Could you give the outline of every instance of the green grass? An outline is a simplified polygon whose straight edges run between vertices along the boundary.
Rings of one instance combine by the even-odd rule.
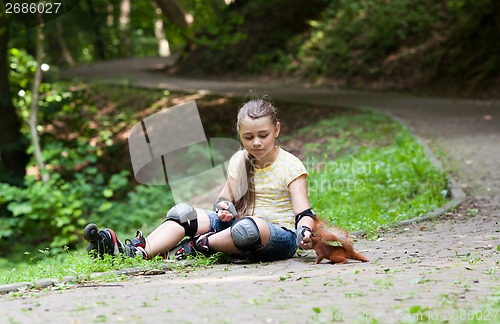
[[[66,276],[71,276],[75,277],[75,281],[92,281],[96,280],[113,281],[121,276],[116,274],[96,279],[91,277],[92,273],[99,272],[104,272],[128,268],[139,268],[144,270],[157,269],[163,269],[163,263],[162,258],[158,256],[152,260],[146,260],[139,258],[119,257],[112,257],[108,255],[104,255],[103,259],[91,257],[82,251],[72,252],[66,249],[65,254],[57,254],[50,257],[51,253],[48,249],[38,251],[35,256],[25,251],[25,258],[24,262],[9,263],[5,262],[0,264],[0,268],[4,268],[0,275],[0,285],[21,282],[34,282],[40,279],[49,278],[53,278],[61,280]],[[207,257],[201,254],[188,257],[190,267],[197,268],[205,268],[210,267],[216,264],[230,262],[226,254],[219,252],[211,256]],[[170,265],[170,269],[181,271],[184,267],[178,263]]]
[[[136,267],[143,269],[161,269],[162,261],[158,258],[151,261],[147,261],[139,258],[119,257],[112,257],[106,254],[103,259],[98,258],[94,258],[81,251],[73,252],[66,250],[65,254],[59,254],[52,256],[49,250],[39,250],[36,254],[25,252],[26,261],[19,262],[14,266],[12,264],[3,264],[4,269],[0,275],[0,284],[7,284],[21,282],[34,282],[40,279],[49,278],[53,278],[61,280],[66,276],[74,276],[76,281],[80,281],[91,280],[91,274],[97,272],[103,272],[120,269]],[[115,280],[119,275],[106,277],[105,280]]]
[[[298,136],[303,136],[313,141],[304,146],[306,155],[304,162],[309,173],[308,181],[310,202],[317,214],[326,221],[354,230],[372,230],[392,224],[398,221],[422,215],[437,208],[446,202],[446,174],[437,167],[433,166],[422,148],[408,131],[385,115],[366,111],[329,120],[324,120],[300,130]]]

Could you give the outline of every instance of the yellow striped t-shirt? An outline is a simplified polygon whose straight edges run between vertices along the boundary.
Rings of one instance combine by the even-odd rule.
[[[269,166],[262,169],[254,168],[255,200],[255,208],[250,207],[248,216],[255,216],[288,228],[294,231],[294,215],[291,197],[288,185],[294,180],[302,175],[308,175],[306,168],[300,160],[292,154],[278,147],[279,151],[276,160]],[[244,149],[234,154],[230,160],[228,170],[229,176],[238,181],[242,182],[240,178],[244,175],[244,160],[247,153]]]

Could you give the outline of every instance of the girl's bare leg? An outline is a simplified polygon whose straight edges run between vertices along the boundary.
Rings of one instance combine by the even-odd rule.
[[[232,253],[237,254],[243,252],[234,245],[231,235],[230,228],[222,231],[208,237],[208,240],[211,248],[216,251],[221,252]],[[258,218],[253,217],[259,229],[261,240],[261,244],[265,247],[269,241],[270,233],[269,227],[265,221]]]
[[[150,258],[162,253],[166,252],[173,248],[185,235],[185,230],[181,225],[173,221],[166,221],[156,228],[146,239],[146,250]],[[198,217],[198,229],[197,234],[202,234],[208,232],[210,225],[210,221],[208,216],[204,210],[200,209],[195,209]]]

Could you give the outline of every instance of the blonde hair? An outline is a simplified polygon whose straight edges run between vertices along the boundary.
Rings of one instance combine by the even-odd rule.
[[[238,112],[237,119],[236,128],[239,134],[241,121],[245,118],[250,118],[254,119],[266,117],[271,118],[271,121],[274,126],[278,123],[277,110],[267,96],[262,98],[249,100],[240,107]],[[248,213],[251,206],[255,208],[255,190],[254,177],[255,157],[246,151],[244,161],[244,165],[243,169],[246,174],[246,186],[242,185],[247,188],[246,192],[234,203],[239,217],[245,217]],[[253,215],[253,209],[251,214]]]

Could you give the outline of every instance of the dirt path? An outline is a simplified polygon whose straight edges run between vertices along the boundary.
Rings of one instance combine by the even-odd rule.
[[[209,269],[196,269],[187,274],[170,271],[164,275],[132,278],[116,285],[69,289],[61,291],[49,290],[17,297],[8,294],[0,307],[4,319],[12,321],[36,323],[75,323],[96,321],[146,323],[160,321],[172,323],[213,322],[291,323],[329,322],[333,318],[353,322],[376,319],[383,323],[409,321],[424,316],[454,322],[474,315],[470,310],[479,311],[483,318],[500,320],[498,297],[490,297],[499,291],[498,272],[500,236],[498,222],[500,199],[500,170],[497,165],[500,158],[500,104],[496,101],[429,98],[423,98],[399,94],[347,91],[258,82],[233,82],[175,79],[145,72],[159,60],[134,61],[133,79],[126,81],[137,85],[229,95],[245,95],[250,88],[277,98],[334,105],[372,107],[395,115],[404,120],[434,148],[441,149],[446,153],[452,166],[458,171],[454,176],[472,197],[456,211],[438,219],[383,233],[376,238],[358,240],[356,248],[370,259],[370,263],[353,263],[332,266],[326,263],[314,266],[309,263],[314,259],[313,252],[287,261],[265,264],[233,265],[219,265]],[[126,66],[115,63],[112,67],[100,66],[100,72],[87,67],[85,73],[95,76],[102,72],[104,80],[127,74]],[[77,75],[78,71],[73,69],[71,76]]]
[[[463,316],[460,311],[481,311],[483,316],[495,317],[499,306],[485,306],[482,301],[497,290],[497,263],[499,259],[496,247],[500,242],[497,233],[492,233],[492,228],[497,228],[497,218],[485,216],[480,212],[473,217],[465,215],[477,206],[469,205],[459,213],[438,221],[428,222],[386,234],[375,240],[361,240],[356,247],[371,259],[370,263],[351,263],[341,266],[324,263],[316,266],[310,264],[314,259],[313,254],[271,264],[219,265],[209,269],[198,268],[186,274],[173,272],[158,276],[134,277],[127,281],[91,287],[73,288],[62,291],[51,290],[20,297],[7,296],[0,307],[5,319],[12,319],[19,322],[42,323],[128,322],[137,323],[165,322],[172,323],[193,323],[200,322],[229,323],[247,321],[251,323],[298,323],[329,322],[331,318],[344,320],[349,323],[374,318],[385,324],[415,319],[426,315],[443,320]],[[412,308],[419,310],[413,315],[408,311]],[[432,311],[423,312],[426,307]]]

